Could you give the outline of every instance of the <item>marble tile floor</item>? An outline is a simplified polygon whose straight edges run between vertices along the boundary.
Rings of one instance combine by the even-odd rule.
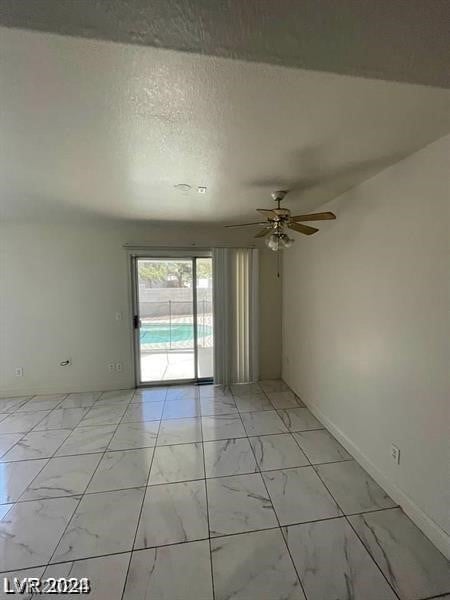
[[[416,600],[450,597],[450,575],[445,558],[281,381],[264,381],[227,390],[214,386],[183,386],[0,399],[0,599],[13,597],[4,591],[4,577],[89,577],[92,591],[87,597],[93,600]],[[21,599],[39,596],[20,594]]]

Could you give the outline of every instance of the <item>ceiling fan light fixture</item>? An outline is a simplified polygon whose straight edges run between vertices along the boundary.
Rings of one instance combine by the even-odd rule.
[[[288,236],[287,234],[283,233],[280,236],[280,240],[284,248],[290,248],[293,244],[295,241],[295,239]]]
[[[270,249],[274,251],[278,251],[279,247],[279,237],[276,233],[272,233],[272,234],[266,237],[265,242],[269,249]]]
[[[266,237],[265,242],[269,249],[276,252],[282,250],[282,249],[291,247],[295,240],[291,238],[286,234],[281,232],[275,232],[270,235]]]

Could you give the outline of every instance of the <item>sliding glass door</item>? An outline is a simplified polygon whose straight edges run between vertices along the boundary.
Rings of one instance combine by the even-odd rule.
[[[166,382],[191,381],[213,378],[213,340],[212,295],[212,259],[204,257],[183,257],[178,258],[138,257],[134,259],[135,314],[134,321],[137,378],[139,384]]]

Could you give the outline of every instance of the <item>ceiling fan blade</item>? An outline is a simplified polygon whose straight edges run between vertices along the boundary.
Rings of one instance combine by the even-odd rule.
[[[304,234],[307,235],[311,235],[317,232],[319,230],[316,228],[312,227],[300,224],[301,223],[290,223],[289,225],[288,223],[288,228]]]
[[[312,221],[327,220],[336,219],[335,213],[329,212],[322,212],[320,213],[316,213],[301,215],[292,216],[290,220],[297,221]]]
[[[272,229],[271,227],[266,227],[258,232],[258,233],[253,237],[258,238],[264,237],[269,234]]]
[[[264,221],[260,221],[262,222],[255,222],[238,224],[230,225],[225,225],[225,227],[230,228],[236,227],[240,227],[254,225],[261,225],[267,223]]]
[[[257,211],[265,217],[270,219],[271,218],[277,218],[277,215],[275,211],[274,210],[266,209],[256,209]]]

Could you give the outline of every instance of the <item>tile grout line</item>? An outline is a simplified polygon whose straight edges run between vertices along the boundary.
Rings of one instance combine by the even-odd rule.
[[[55,407],[54,407],[49,411],[51,412],[60,406],[65,400],[68,396],[70,394],[65,394],[61,400],[57,403]],[[30,400],[26,402],[19,407],[20,408],[29,402],[34,400],[34,398],[38,398],[40,396],[39,395],[35,395],[30,398]],[[20,412],[40,412],[38,411],[19,411],[16,409],[15,413]],[[47,395],[40,395],[42,396],[50,396],[53,394],[49,394]],[[58,395],[60,394],[55,394]]]
[[[344,518],[347,523],[355,534],[357,538],[362,545],[371,560],[378,569],[383,577],[386,581],[389,587],[393,592],[396,597],[400,600],[400,598],[395,590],[381,569],[377,562],[369,551],[363,543],[360,537],[348,518],[348,517],[352,515],[347,515],[338,501],[334,496],[331,491],[322,478],[317,470],[312,465],[315,472],[326,489],[335,502],[342,514],[343,515],[337,518]],[[345,461],[338,461],[341,462],[347,462]],[[373,512],[379,512],[377,511],[370,511]],[[364,514],[363,512],[358,514]],[[387,510],[385,509],[379,509],[382,510]]]
[[[360,537],[354,529],[349,521],[348,517],[354,515],[362,515],[367,513],[384,511],[385,510],[391,510],[399,507],[391,507],[376,509],[370,511],[366,511],[358,513],[353,513],[346,515],[333,495],[320,476],[316,468],[321,464],[330,464],[342,462],[346,461],[331,461],[327,463],[322,463],[312,464],[308,457],[305,455],[307,462],[308,460],[309,465],[303,465],[306,466],[312,466],[315,472],[318,476],[324,486],[330,494],[333,499],[343,514],[342,516],[325,519],[318,519],[315,521],[309,521],[314,522],[339,518],[345,518],[359,540],[363,545],[364,548],[383,575],[384,575],[377,563],[362,541]],[[103,452],[98,454],[103,454],[84,492],[81,494],[79,503],[75,509],[68,522],[69,524],[78,508],[79,504],[87,493],[86,491],[93,477],[97,470],[99,465],[103,458],[106,453],[110,451],[107,446]],[[175,420],[173,419],[163,419],[161,415],[161,419],[156,419],[153,421],[159,421],[157,437],[155,442],[155,446],[153,446],[152,463],[153,463],[154,454],[156,450],[157,446],[157,441],[162,423],[165,420]],[[99,557],[84,557],[86,558],[75,559],[71,561],[67,561],[67,560],[56,563],[52,563],[48,562],[47,565],[43,565],[44,569],[52,564],[62,564],[68,562],[74,562],[78,560],[85,560]],[[207,482],[206,472],[205,455],[203,437],[203,428],[202,431],[202,438],[203,458],[205,473],[204,481],[205,483],[205,489]],[[257,467],[265,485],[264,477],[263,476],[263,472],[277,471],[281,469],[274,469],[266,471],[262,471],[257,461],[256,460]],[[295,433],[288,430],[285,434],[288,433],[291,438],[293,437],[297,445],[300,449],[304,455],[304,452],[293,433]],[[125,409],[124,414],[128,409],[131,404],[136,404],[136,406],[143,403],[133,403],[133,399],[135,396],[136,392],[133,392],[131,400],[128,403]],[[118,427],[127,422],[123,422],[123,415],[120,420],[117,424],[111,437],[111,440],[117,431]],[[22,434],[22,436],[11,449],[15,447],[20,441],[30,433],[35,431],[33,429],[29,431]],[[247,434],[243,439],[248,439],[252,437],[263,437],[271,435],[280,435],[278,434],[263,434],[262,436],[254,435],[250,436]],[[63,445],[65,440],[63,440],[60,445],[56,450],[52,457],[49,458],[43,468],[45,467],[54,455],[57,452],[61,445]],[[435,596],[426,597],[430,600],[433,598],[437,599],[443,597],[446,593]],[[111,553],[98,556],[110,556],[119,554],[123,554],[127,553],[126,550],[125,552],[115,553]],[[55,551],[59,544],[67,529],[67,525],[61,537],[55,547]],[[239,535],[243,533],[251,533],[249,532],[238,532],[234,534],[225,534],[225,536],[234,535]],[[201,425],[202,426],[201,418],[204,416],[211,416],[213,417],[218,415],[202,415],[201,412],[199,416]],[[150,487],[147,479],[147,485],[144,489],[145,491],[143,501],[144,503],[146,492],[148,487]],[[136,536],[138,527],[140,522],[141,514],[140,513],[136,530],[135,535]],[[65,439],[71,435],[71,434],[79,425],[73,428]],[[210,553],[211,551],[211,540],[216,538],[212,538],[209,534]],[[134,553],[134,542],[133,547],[130,552],[130,563],[133,551]],[[283,529],[279,523],[278,530],[280,528],[284,539]],[[58,431],[56,430],[42,430],[38,433],[45,433],[45,431]],[[121,450],[111,450],[111,452],[122,451],[126,451],[126,448]],[[53,410],[58,410],[59,404],[51,411],[49,411],[49,415]],[[241,418],[242,423],[242,417],[241,413],[237,407],[238,414]],[[289,410],[287,409],[274,409],[278,414],[278,410]],[[269,499],[270,495],[268,492],[267,486],[265,486]],[[91,453],[82,453],[85,454],[97,454],[95,451]],[[275,510],[274,510],[278,523],[279,522],[278,517]],[[209,512],[207,507],[208,523],[209,521]],[[386,577],[385,578],[390,587],[392,587]],[[143,423],[147,421],[138,421],[138,423]],[[351,458],[345,460],[354,460],[353,456]],[[263,411],[249,411],[252,412],[265,412]],[[399,595],[393,590],[396,597]],[[286,467],[294,469],[299,467]],[[16,505],[18,502],[17,500],[12,506]],[[257,531],[263,531],[268,529],[264,529],[262,530],[254,530]],[[165,405],[166,401],[164,400],[163,410]],[[24,570],[28,568],[27,566],[23,569],[18,570]],[[151,468],[150,466],[149,473],[150,477]],[[124,587],[126,582],[126,577],[124,581]],[[24,459],[27,460],[37,460],[35,459]],[[10,462],[20,462],[18,461],[7,461]],[[41,568],[39,567],[28,567],[31,568]],[[10,414],[17,414],[17,409],[16,412]],[[121,488],[124,489],[133,489],[131,488]],[[92,492],[89,494],[98,493],[96,492]],[[288,548],[289,555],[292,557]],[[297,525],[293,524],[291,525],[285,527]],[[93,407],[92,405],[87,412]],[[3,456],[9,452],[8,450]],[[143,504],[141,506],[141,511],[142,513],[142,508]],[[240,438],[232,438],[235,439],[242,439]],[[75,494],[76,497],[80,494]],[[184,542],[176,542],[179,543],[186,543]],[[53,552],[52,557],[55,556]],[[190,418],[188,417],[181,417],[184,418]],[[219,440],[212,440],[215,441],[221,441]],[[39,473],[35,476],[38,477]],[[33,412],[39,412],[38,410]],[[76,454],[71,456],[77,456]],[[272,529],[278,529],[276,527]],[[159,548],[156,545],[155,548]],[[211,574],[212,572],[212,566],[211,568]],[[308,430],[302,430],[305,431],[310,431]],[[229,438],[223,438],[226,439],[231,439]],[[170,445],[175,445],[173,444],[167,444]],[[216,536],[219,537],[224,537],[222,536]],[[99,399],[102,397],[100,395]],[[89,427],[88,425],[84,427]],[[253,453],[253,448],[251,447]],[[227,477],[226,475],[222,477]],[[173,543],[169,545],[174,545]],[[301,584],[300,577],[299,579]],[[93,427],[97,425],[91,426]],[[167,389],[166,394],[167,396]],[[60,401],[63,402],[64,400]],[[208,528],[209,530],[209,523]],[[213,592],[214,594],[214,587]],[[127,573],[128,576],[128,570]]]
[[[14,461],[0,461],[1,464],[11,464],[19,462],[27,462],[27,460],[46,460],[45,464],[42,467],[33,479],[29,483],[16,500],[11,502],[12,506],[10,508],[3,517],[7,515],[17,504],[32,501],[32,500],[21,500],[22,497],[36,479],[53,458],[55,454],[71,434],[76,427],[72,429],[71,428],[70,432],[57,448],[51,457],[46,457],[33,459],[29,459]],[[19,444],[23,439],[25,437],[31,433],[41,433],[39,432],[35,432],[33,428],[24,434],[16,444],[6,452],[3,456]],[[62,403],[69,396],[66,394],[61,401]],[[45,417],[42,418],[35,426],[39,425]],[[45,498],[44,499],[40,499],[37,501],[52,499],[50,498]],[[78,496],[78,494],[69,496],[70,497]],[[49,415],[52,411],[48,412],[48,416]],[[51,410],[56,410],[57,406],[55,408]],[[11,414],[18,414],[16,412]],[[43,430],[42,433],[46,431],[47,430]],[[8,502],[4,504],[10,504]],[[53,431],[58,431],[56,430],[50,430]],[[34,395],[31,399],[35,397]],[[59,431],[65,428],[58,430]]]
[[[252,446],[249,441],[250,447],[261,479],[265,488],[267,496],[270,501],[274,515],[278,524],[278,529],[280,533],[284,543],[287,552],[291,561],[292,566],[296,575],[304,596],[307,600],[307,596],[304,588],[303,583],[300,577],[295,564],[289,547],[285,538],[281,524],[278,515],[276,511],[262,472],[254,451]]]
[[[0,463],[7,462],[16,462],[14,461],[6,461],[2,460],[4,456],[9,453],[12,449],[16,447],[16,445],[20,443],[23,439],[25,437],[30,433],[30,431],[28,432],[23,433],[21,432],[17,432],[18,435],[22,435],[22,437],[0,456]],[[10,435],[8,434],[0,434],[0,440],[2,435]],[[35,459],[31,459],[29,460],[33,460]],[[15,434],[10,434],[13,435]]]
[[[284,467],[276,469],[267,469],[255,471],[248,471],[240,473],[214,475],[210,477],[204,477],[156,483],[152,484],[132,485],[122,488],[116,488],[105,490],[87,491],[57,496],[50,496],[39,498],[33,498],[1,503],[0,507],[8,505],[21,504],[36,501],[77,497],[81,494],[88,496],[115,491],[124,491],[132,489],[149,488],[157,488],[161,486],[207,480],[224,479],[242,475],[249,475],[256,474],[260,472],[270,474],[279,471],[302,469],[308,468],[315,465],[301,465],[290,467]],[[338,518],[344,516],[354,516],[401,508],[398,506],[380,508],[363,510],[349,513],[343,513],[335,517],[326,517],[323,519],[313,519],[304,523],[333,518]],[[79,455],[82,456],[91,456],[97,454],[101,455],[118,452],[132,452],[135,450],[156,450],[157,447],[150,447],[128,449],[93,453]],[[204,442],[207,444],[217,441],[235,441],[234,437],[227,440],[216,440]],[[183,445],[199,444],[203,442],[191,442]],[[338,504],[334,497],[331,498]],[[67,458],[65,456],[55,458]],[[71,458],[77,455],[70,455]],[[158,448],[163,448],[166,446],[161,446]],[[235,438],[238,439],[247,439],[245,438]]]
[[[344,517],[347,523],[350,527],[356,536],[358,540],[362,545],[364,549],[387,583],[389,587],[393,592],[395,596],[399,600],[401,600],[400,596],[394,588],[388,579],[378,563],[372,554],[363,542],[360,536],[357,531],[353,526],[347,515],[344,514]],[[391,510],[396,507],[393,507],[389,509],[383,509],[386,510]]]
[[[305,598],[308,598],[301,578],[298,572],[290,550],[286,535],[283,529],[280,524],[278,516],[274,507],[273,509],[280,527],[280,531],[291,560],[293,566],[296,573],[302,589]],[[289,432],[291,439],[292,437],[302,453],[305,457],[309,464],[304,466],[309,466],[315,471],[310,459],[301,447],[296,438],[291,431],[287,428]],[[257,463],[260,470],[261,477],[265,486],[268,497],[272,500],[264,478],[263,473],[258,463]],[[287,534],[287,528],[295,525],[288,525],[285,526]],[[322,519],[316,521],[329,520],[331,519]],[[336,503],[340,511],[340,506]],[[334,497],[331,494],[331,496],[334,501]],[[255,458],[256,461],[256,455]]]
[[[61,406],[68,397],[72,394],[65,394],[55,407],[49,409],[45,409],[21,411],[19,409],[33,399],[39,397],[39,395],[32,396],[26,400],[12,411],[6,414],[6,418],[15,415],[21,415],[45,412],[48,416],[56,410],[70,410],[87,409],[85,413],[86,414],[93,408],[99,406],[95,406],[100,399],[102,395],[109,392],[99,392],[99,396],[90,405],[77,407],[65,407],[61,408]],[[19,431],[17,432],[0,432],[0,435],[12,433],[16,433],[26,435],[32,432],[36,432],[63,429],[68,429],[68,427],[59,427],[51,429],[39,430],[34,429],[46,418],[44,416],[28,430],[24,432]],[[102,406],[121,405],[121,402],[111,402],[110,404],[100,405]],[[81,421],[73,428],[78,427]],[[131,390],[122,390],[126,392]]]
[[[52,564],[51,561],[60,543],[66,533],[69,526],[81,503],[86,494],[86,491],[90,484],[99,466],[108,450],[109,444],[116,432],[119,425],[118,423],[108,443],[105,448],[105,450],[101,453],[102,455],[88,482],[84,492],[80,496],[80,498],[66,525],[63,532],[55,546],[53,551],[47,563],[45,571]],[[103,392],[97,400],[99,400],[105,392]],[[71,562],[70,561],[62,561],[65,562]]]
[[[251,529],[253,530],[221,534],[217,536],[200,538],[195,540],[186,540],[173,542],[156,546],[150,546],[133,550],[126,550],[118,552],[113,552],[78,558],[70,560],[57,561],[52,563],[46,563],[30,567],[26,567],[10,570],[0,572],[0,575],[13,571],[21,571],[38,568],[43,568],[50,566],[70,563],[71,562],[77,562],[94,559],[98,558],[123,554],[128,554],[137,551],[161,548],[191,543],[195,541],[217,540],[223,538],[229,538],[241,535],[266,531],[281,531],[285,528],[312,523],[342,519],[343,515],[336,517],[330,517],[323,519],[318,519],[311,521],[293,523],[285,526],[277,525],[261,529]],[[436,596],[427,597],[422,600],[431,600],[445,596],[449,592],[444,592]]]
[[[61,409],[62,404],[71,394],[66,394],[53,409],[21,411],[19,409],[29,401],[39,396],[33,396],[20,405],[12,412],[7,414],[7,416],[33,414],[43,412],[47,413],[36,423],[28,430],[24,432],[8,432],[0,433],[0,435],[11,433],[23,434],[21,439],[15,443],[19,443],[23,438],[23,437],[32,433],[39,433],[49,431],[68,429],[72,431],[79,426],[86,414],[95,406],[96,402],[100,400],[101,396],[106,392],[102,392],[98,397],[91,405],[82,407],[69,407]],[[52,415],[50,414],[57,410],[74,410],[83,409],[87,409],[83,416],[77,424],[71,428],[67,427],[59,427],[48,429],[37,430],[36,427],[38,427],[46,417]]]
[[[74,430],[75,429],[62,428],[60,429],[53,429],[47,431],[67,431],[69,432],[65,438],[61,442],[57,447],[52,455],[48,457],[47,456],[31,458],[22,458],[15,460],[4,460],[4,457],[18,445],[22,442],[24,438],[32,433],[46,433],[45,431],[41,431],[37,432],[30,431],[24,434],[24,436],[13,445],[0,459],[0,464],[6,464],[20,462],[28,461],[41,460],[46,458],[50,459],[54,458],[56,453],[64,443]],[[93,454],[92,452],[88,454]]]
[[[347,462],[346,460],[329,462],[327,463],[317,463],[313,464],[297,440],[296,436],[292,435],[295,432],[290,432],[292,436],[300,449],[304,454],[310,465],[324,486],[342,514],[338,516],[327,519],[319,519],[315,521],[309,521],[312,522],[316,522],[326,520],[339,519],[344,518],[354,532],[361,543],[362,541],[350,522],[347,515],[346,514],[339,503],[323,480],[319,473],[315,467],[321,464],[335,464],[339,462]],[[399,597],[373,557],[363,543],[363,546],[371,560],[377,567],[397,598]],[[375,511],[366,511],[369,512],[377,512],[380,510],[387,510],[385,509],[379,509]],[[354,459],[355,460],[352,456],[351,459],[347,459],[347,461]],[[283,538],[285,536],[283,530],[282,531]],[[328,431],[324,426],[322,429]],[[290,525],[286,527],[291,527],[296,525]],[[313,431],[320,430],[320,429],[313,429]],[[356,514],[365,514],[363,513],[353,513]],[[304,589],[305,597],[307,597]],[[309,431],[308,429],[303,431]],[[287,545],[287,540],[285,539],[286,543]]]
[[[304,585],[296,566],[291,551],[289,547],[288,541],[283,528],[280,523],[278,516],[274,507],[273,509],[275,514],[279,525],[280,532],[284,542],[287,551],[301,587],[304,596],[306,600],[308,600],[308,596],[304,587]],[[297,445],[302,453],[305,457],[309,464],[304,466],[312,466],[308,456],[304,452],[291,432],[289,432],[290,437],[294,440]],[[269,498],[270,498],[273,506],[273,503],[261,469],[260,470],[261,476]],[[286,527],[286,533],[287,531],[287,526]],[[256,461],[256,455],[255,458]]]
[[[244,438],[230,438],[233,439],[248,439],[251,437],[265,437],[263,436],[248,436],[248,435]],[[132,486],[128,488],[119,488],[114,491],[118,491],[128,489],[132,489],[137,486]],[[119,450],[111,450],[111,452],[123,452],[128,450],[126,449],[123,449]],[[81,455],[86,455],[99,454],[101,453],[94,452],[90,453],[84,453]],[[296,437],[292,436],[292,432],[285,432],[283,435],[289,434],[296,441]],[[128,404],[128,406],[130,406],[136,392],[134,392],[131,399]],[[95,493],[97,492],[87,492],[86,490],[82,493],[88,495]],[[263,471],[266,472],[276,471],[280,469],[271,469]],[[65,496],[60,496],[63,497],[71,497],[80,495],[78,494],[71,494],[73,495]],[[117,426],[115,430],[116,432],[118,427],[118,426],[123,423],[122,419]],[[109,451],[107,448],[102,454],[102,458],[105,453]],[[161,424],[162,419],[158,419],[160,428]],[[25,502],[33,500],[31,499],[29,500],[22,500],[21,502]],[[63,457],[72,456],[78,456],[76,455],[66,455]],[[47,499],[56,498],[54,497],[51,497],[47,498],[41,498],[43,499]],[[222,477],[228,477],[231,475],[222,475]],[[268,435],[281,435],[279,434],[265,434]],[[50,460],[55,456],[48,458],[48,462]],[[74,431],[79,426],[77,426],[71,431]],[[101,400],[101,396],[98,397],[97,400]],[[205,472],[205,480],[208,479]],[[170,445],[181,445],[179,444],[167,444]],[[20,500],[20,498],[16,501],[17,502],[21,501]],[[125,413],[127,409],[126,407],[124,413]],[[201,417],[199,418],[200,422],[201,422]],[[13,462],[19,462],[17,461],[10,461]],[[45,468],[46,464],[42,467]],[[294,468],[300,468],[298,467],[291,467]],[[153,484],[156,485],[162,485],[160,484]],[[202,439],[203,437],[203,431],[202,433]],[[61,444],[61,446],[64,442],[64,440]],[[226,439],[231,439],[229,438],[223,438]],[[216,441],[221,441],[219,440],[213,440]],[[62,457],[56,457],[59,458],[64,458]],[[357,514],[362,514],[360,513],[354,513]],[[101,461],[103,459],[100,459],[100,463]],[[301,449],[302,453],[304,452]],[[310,461],[307,458],[308,462]],[[342,462],[340,461],[335,461],[338,462]],[[368,512],[372,512],[370,511],[365,511]],[[113,490],[109,490],[107,491],[111,491]],[[158,420],[153,421],[154,422]],[[297,445],[299,445],[298,442]],[[262,411],[257,411],[260,412]],[[158,446],[154,447],[155,448]],[[38,476],[37,474],[36,477]]]
[[[52,456],[47,459],[47,463],[43,466],[41,470],[45,468],[50,460],[53,458],[61,458],[73,456],[86,455],[99,454],[98,452],[84,453],[80,453],[72,455],[64,455],[60,457],[55,457],[56,451],[57,453],[59,449],[64,443],[67,439],[80,425],[79,424],[73,428],[65,439],[56,450]],[[116,426],[112,436],[113,438],[119,426],[125,423],[126,424],[123,420],[125,414],[131,404],[133,399],[136,392],[134,392],[124,411],[124,415]],[[103,458],[104,454],[109,451],[114,452],[122,452],[128,449],[108,450],[108,446],[102,454],[102,458],[100,459],[100,463]],[[148,422],[154,422],[159,421],[158,432],[157,437],[159,436],[160,426],[161,428],[161,423],[163,419],[156,419]],[[249,436],[248,434],[243,438],[222,438],[225,439],[248,439],[251,437],[263,437],[265,436]],[[304,454],[295,437],[291,434],[293,433],[288,431],[281,434],[290,434],[291,438],[292,436],[300,448],[303,454]],[[19,502],[21,497],[25,493],[26,489],[21,495],[15,502]],[[60,496],[63,497],[70,497],[77,496],[80,494],[73,494],[69,496]],[[133,486],[129,488],[121,488],[116,491],[123,490],[128,489],[132,489]],[[95,492],[86,492],[86,489],[82,494],[91,494]],[[193,417],[199,419],[202,428],[202,423],[201,418],[203,417]],[[264,472],[275,471],[280,469],[272,469],[271,470],[267,470]],[[182,445],[182,443],[178,444],[168,444],[164,446],[175,445]],[[265,434],[268,435],[280,435],[279,432],[275,434]],[[100,395],[96,400],[99,401],[102,395]],[[90,409],[96,406],[92,405],[87,412],[89,412]],[[100,426],[102,425],[91,425],[91,427]],[[21,502],[32,501],[30,500],[22,500]],[[43,460],[42,459],[27,459],[30,460]],[[50,499],[55,497],[50,497],[48,498],[42,498],[45,499]],[[203,441],[203,429],[202,431],[202,443]],[[39,472],[33,480],[34,481],[40,472]],[[158,447],[156,442],[154,448]],[[8,461],[11,462],[21,462],[19,461]],[[164,409],[164,405],[161,410],[162,412]],[[144,421],[138,421],[139,424]],[[205,472],[205,481],[207,478]],[[114,404],[120,405],[120,403],[116,403]],[[257,412],[264,412],[262,411],[254,411]],[[227,475],[222,476],[227,478]],[[221,441],[219,440],[212,440],[215,441]],[[57,431],[56,429],[51,431]],[[335,462],[341,462],[340,460]],[[296,466],[291,468],[297,468]],[[63,399],[61,402],[65,401]],[[308,461],[310,460],[306,457]],[[157,483],[153,485],[158,485]],[[165,400],[161,402],[165,402]],[[24,434],[24,436],[28,434]],[[242,423],[242,417],[241,420]],[[245,425],[244,428],[245,431]],[[177,419],[172,419],[175,420]],[[90,426],[85,426],[88,427]],[[137,448],[132,448],[135,449]],[[325,464],[327,463],[322,463]],[[27,488],[28,489],[29,485]]]
[[[14,502],[13,500],[13,506],[10,508],[13,508],[18,504],[20,503],[20,499],[23,495],[28,489],[29,487],[35,480],[40,474],[43,470],[48,464],[50,462],[51,458],[47,459],[42,459],[40,460],[45,460],[45,462],[42,467],[36,475],[29,483],[19,496]],[[8,511],[7,515],[9,513],[9,509]],[[21,504],[23,503],[22,501]]]
[[[31,568],[39,568],[44,567],[44,573],[46,568],[54,564],[62,564],[73,561],[67,560],[54,563],[51,562],[58,546],[66,532],[69,525],[81,502],[86,495],[93,495],[94,493],[86,493],[87,490],[103,459],[105,454],[109,452],[108,447],[118,428],[121,423],[118,422],[104,451],[102,452],[82,453],[83,457],[85,455],[101,454],[101,457],[88,482],[84,492],[67,496],[52,497],[37,499],[39,500],[33,499],[20,501],[15,501],[5,515],[18,504],[22,504],[34,501],[40,502],[44,500],[56,500],[66,498],[74,498],[79,497],[79,500],[55,546],[54,550],[50,557],[48,562],[43,565],[40,565],[36,567],[26,567],[14,570],[23,570]],[[53,456],[48,458],[46,463],[29,485],[31,485],[36,478],[49,462],[53,458],[64,458],[67,456],[57,457]],[[138,486],[134,488],[122,488],[125,489],[140,489],[141,487],[145,490],[147,486]],[[71,432],[66,439],[80,426],[78,425],[71,430]],[[74,560],[83,560],[96,557],[84,557],[84,558]],[[101,396],[107,392],[103,392],[96,400],[100,400]],[[69,456],[79,456],[80,454],[68,455]],[[120,490],[107,490],[110,491],[122,491]],[[4,571],[4,573],[10,572],[11,570],[7,571]],[[130,400],[127,406],[131,403],[131,398]],[[154,452],[152,455],[152,462],[153,460]],[[19,461],[9,461],[12,462],[21,462]],[[105,493],[103,492],[94,492],[97,493]],[[114,554],[122,554],[123,552]],[[101,555],[105,557],[109,555]],[[133,397],[135,392],[133,392],[132,397]],[[22,494],[25,493],[26,489]],[[28,433],[32,431],[31,429]],[[64,440],[61,445],[64,443]]]
[[[322,479],[311,461],[307,455],[303,450],[300,445],[296,437],[297,436],[292,436],[296,442],[299,447],[305,455],[313,470],[317,475],[324,486],[334,501],[343,515],[335,518],[345,518],[346,522],[349,524],[353,531],[354,530],[350,523],[341,506]],[[390,588],[393,589],[382,571],[372,556],[363,545],[367,553],[371,559],[375,564],[387,582]],[[399,598],[394,589],[393,590],[396,597]],[[344,461],[335,461],[338,462],[346,462]],[[321,463],[324,464],[331,464],[329,463]],[[284,538],[284,532],[282,532],[283,536]],[[326,428],[324,428],[327,432]],[[358,535],[358,539],[360,539]]]
[[[25,432],[24,431],[24,435],[25,435],[33,431],[35,427],[39,425],[54,409],[51,410],[41,411],[16,412],[16,411],[10,414],[4,419],[0,422],[0,425],[10,417],[20,415],[18,416],[32,414],[36,414],[41,412],[46,414],[42,416],[42,418],[38,420],[38,422],[33,425],[32,428]],[[17,432],[0,432],[0,435],[7,434],[12,434],[16,433],[19,434],[23,432],[19,431]]]
[[[209,503],[208,494],[207,477],[206,468],[205,449],[203,431],[203,421],[200,417],[200,425],[201,431],[203,460],[204,474],[204,483],[205,489],[206,509],[207,525],[208,535],[208,540],[209,556],[211,577],[212,595],[212,599],[215,600],[215,589],[214,580],[213,561],[212,557],[211,536],[210,518],[209,511]],[[201,411],[201,403],[199,398],[200,406],[200,413]]]
[[[136,540],[139,527],[142,516],[144,504],[146,497],[149,485],[148,485],[150,478],[156,451],[158,438],[162,419],[160,419],[153,449],[152,457],[150,466],[147,478],[147,484],[144,489],[144,492],[141,505],[136,524],[136,527],[134,536],[133,541],[131,546],[130,555],[126,572],[125,577],[123,581],[123,587],[121,596],[121,600],[124,600],[124,596],[127,582],[129,574],[131,563],[135,549]],[[167,399],[167,388],[165,395],[162,408],[162,413],[164,410]],[[132,397],[133,398],[136,392],[135,391]]]
[[[344,518],[350,527],[354,532],[356,536],[360,542],[363,546],[368,555],[372,561],[376,566],[386,581],[389,587],[393,592],[396,597],[400,600],[400,598],[396,591],[390,583],[385,575],[372,555],[363,543],[360,537],[354,528],[350,521],[348,517],[352,515],[346,515],[346,514],[340,504],[334,496],[320,475],[320,473],[315,467],[321,464],[334,464],[338,462],[346,462],[344,461],[336,461],[332,463],[320,463],[313,465],[310,460],[311,466],[330,495],[342,513],[342,516],[336,518]],[[293,436],[295,440],[301,449],[301,447],[299,443],[295,436]],[[351,459],[355,460],[354,457],[351,457]],[[373,512],[379,512],[377,511],[370,511]],[[363,513],[356,513],[359,514],[365,514]],[[385,509],[379,509],[382,510],[387,510]],[[325,427],[324,429],[328,431]]]

